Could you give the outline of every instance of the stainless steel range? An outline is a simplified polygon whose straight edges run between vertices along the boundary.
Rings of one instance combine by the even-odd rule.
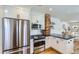
[[[31,39],[33,39],[33,53],[35,54],[40,53],[40,52],[45,50],[45,36],[41,35],[31,35]]]

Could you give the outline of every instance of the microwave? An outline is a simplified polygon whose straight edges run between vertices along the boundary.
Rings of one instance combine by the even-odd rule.
[[[41,24],[32,24],[32,29],[41,29]]]

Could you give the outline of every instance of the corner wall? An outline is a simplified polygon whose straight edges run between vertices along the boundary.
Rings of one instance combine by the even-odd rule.
[[[2,23],[3,11],[2,7],[0,7],[0,55],[2,52]]]

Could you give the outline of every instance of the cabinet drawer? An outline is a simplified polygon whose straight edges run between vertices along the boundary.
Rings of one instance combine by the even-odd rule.
[[[45,47],[46,49],[50,47],[49,37],[46,37],[45,42]]]

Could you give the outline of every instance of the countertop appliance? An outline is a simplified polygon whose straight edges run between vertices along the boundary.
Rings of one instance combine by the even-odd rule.
[[[32,24],[32,29],[41,29],[41,24]]]
[[[1,50],[3,50],[3,54],[11,54],[9,53],[14,54],[25,54],[30,53],[30,24],[29,20],[19,19],[15,18],[11,18],[5,17],[2,19],[2,26],[3,30],[2,28],[3,34],[2,32],[3,41],[2,39],[3,42],[2,47],[3,45],[3,49]]]

